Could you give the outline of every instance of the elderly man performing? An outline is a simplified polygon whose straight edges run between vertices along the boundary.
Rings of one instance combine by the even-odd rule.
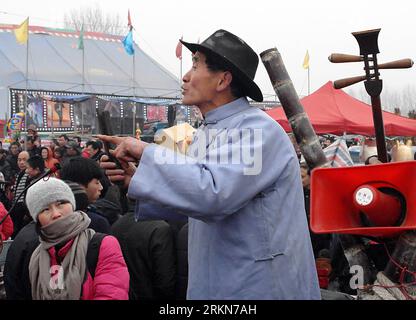
[[[264,112],[249,105],[246,96],[258,101],[263,99],[261,91],[253,81],[259,61],[257,54],[241,39],[225,30],[218,30],[201,44],[182,42],[193,54],[193,65],[183,78],[183,104],[197,106],[204,117],[203,125],[198,129],[185,156],[154,144],[148,144],[133,138],[98,136],[103,140],[118,145],[112,153],[122,162],[124,170],[116,169],[111,161],[101,165],[113,181],[124,179],[129,188],[128,196],[137,200],[136,213],[140,220],[146,217],[161,218],[161,214],[171,214],[167,218],[172,219],[175,214],[189,216],[188,258],[189,262],[188,299],[321,299],[304,206],[302,186],[296,153],[288,137],[282,128]],[[151,211],[141,209],[149,204],[162,207]],[[136,170],[128,163],[139,159],[140,163]]]

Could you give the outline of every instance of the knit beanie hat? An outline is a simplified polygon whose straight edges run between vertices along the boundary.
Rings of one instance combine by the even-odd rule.
[[[74,195],[70,187],[66,183],[61,180],[56,178],[51,177],[46,180],[41,179],[28,189],[26,196],[26,204],[30,214],[34,221],[37,221],[38,214],[48,207],[48,205],[54,202],[62,200],[70,202],[74,211],[76,207]]]

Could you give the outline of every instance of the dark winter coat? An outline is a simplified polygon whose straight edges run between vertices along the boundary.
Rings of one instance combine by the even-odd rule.
[[[17,161],[18,155],[14,155],[10,154],[8,156],[7,154],[6,161],[8,162],[11,167],[13,174],[13,175],[17,175],[16,174],[21,171],[20,170],[18,166]]]
[[[130,291],[129,296],[131,300],[173,299],[175,290],[176,258],[173,233],[169,225],[164,221],[159,220],[149,221],[135,221],[134,215],[131,211],[114,223],[112,227],[112,233],[119,241],[130,275]]]
[[[176,284],[175,295],[177,300],[186,300],[187,285],[188,279],[188,224],[186,223],[179,231],[177,237],[176,245],[177,257],[177,265]]]
[[[39,237],[36,231],[36,225],[33,221],[20,230],[13,242],[8,251],[4,268],[4,283],[6,294],[8,300],[31,300],[31,290],[28,269],[31,256],[33,252],[39,244]]]
[[[107,219],[99,213],[98,213],[96,208],[92,205],[89,205],[85,211],[85,212],[91,220],[90,227],[91,228],[97,232],[109,234],[111,233],[111,230],[110,225]]]
[[[2,172],[4,177],[5,181],[10,182],[13,178],[13,170],[9,163],[6,159],[2,159],[1,161],[0,159],[0,172]]]

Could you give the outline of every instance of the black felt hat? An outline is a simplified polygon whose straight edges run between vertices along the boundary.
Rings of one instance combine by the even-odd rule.
[[[218,30],[201,43],[190,43],[180,40],[182,44],[186,47],[193,53],[200,51],[200,52],[215,55],[225,62],[234,76],[238,79],[243,88],[246,95],[256,101],[263,102],[263,96],[259,88],[254,81],[255,74],[258,66],[259,60],[258,56],[252,48],[246,44],[243,40],[231,33],[225,30]]]

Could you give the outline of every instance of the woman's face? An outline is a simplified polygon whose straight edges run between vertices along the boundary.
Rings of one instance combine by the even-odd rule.
[[[39,213],[38,218],[39,222],[41,226],[45,226],[48,225],[54,221],[69,214],[73,213],[73,209],[71,203],[70,203],[66,201],[57,201],[47,205],[49,206]]]
[[[47,159],[48,157],[48,150],[46,149],[42,149],[41,154],[41,155],[43,159]]]

